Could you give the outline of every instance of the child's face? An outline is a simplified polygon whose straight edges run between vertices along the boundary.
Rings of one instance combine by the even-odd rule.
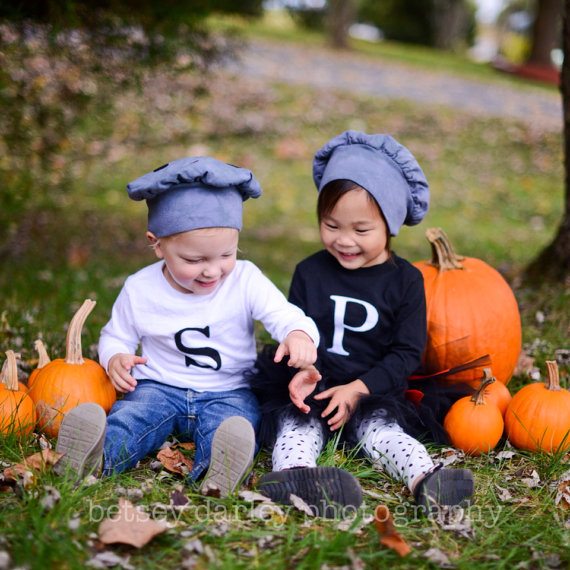
[[[212,293],[234,269],[236,261],[239,233],[237,229],[231,228],[207,228],[184,232],[157,240],[150,232],[146,235],[154,246],[157,257],[164,260],[164,273],[167,280],[172,287],[180,292],[204,295]]]
[[[376,265],[384,262],[389,258],[388,243],[388,230],[383,218],[374,203],[370,201],[367,191],[363,189],[355,189],[348,192],[341,197],[329,215],[322,218],[320,225],[320,237],[324,246],[345,269],[356,269]]]

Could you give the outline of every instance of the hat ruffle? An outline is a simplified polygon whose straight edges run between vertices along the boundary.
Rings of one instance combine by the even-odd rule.
[[[127,185],[127,190],[130,198],[134,200],[146,200],[151,199],[167,191],[173,187],[183,185],[198,185],[214,189],[236,188],[240,193],[243,200],[259,197],[262,193],[260,185],[250,170],[225,163],[211,157],[186,157],[166,164],[134,180]]]
[[[426,178],[417,161],[409,150],[389,135],[381,134],[368,134],[353,130],[348,130],[328,141],[315,155],[313,163],[313,178],[317,189],[321,190],[321,181],[328,163],[333,153],[338,147],[350,145],[364,145],[382,153],[391,160],[401,173],[409,188],[406,216],[404,223],[408,225],[416,225],[424,218],[429,206],[429,186]]]

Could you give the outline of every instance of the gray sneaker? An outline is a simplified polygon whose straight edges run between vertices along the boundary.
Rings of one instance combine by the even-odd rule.
[[[311,509],[314,515],[326,518],[344,518],[355,513],[362,502],[362,489],[357,479],[350,473],[342,469],[334,467],[306,467],[272,472],[264,475],[260,480],[258,485],[260,492],[275,501],[285,504],[291,504],[290,494],[298,496],[306,502]]]
[[[98,475],[102,468],[103,452],[106,428],[106,413],[102,407],[94,403],[84,403],[70,410],[61,422],[55,451],[64,455],[56,464],[54,470],[58,475],[71,474],[79,479],[91,474]]]
[[[464,507],[470,505],[474,491],[474,481],[472,472],[468,469],[460,469],[446,468],[440,463],[431,470],[418,485],[418,487],[415,491],[415,500],[425,515],[436,514],[443,507],[459,506]]]
[[[255,448],[255,434],[252,424],[242,416],[232,416],[223,421],[215,432],[212,443],[210,465],[203,482],[201,489],[204,494],[213,489],[219,489],[221,497],[225,497],[232,493],[242,481],[252,466]]]

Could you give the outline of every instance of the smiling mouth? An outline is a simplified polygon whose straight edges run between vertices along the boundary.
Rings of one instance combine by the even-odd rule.
[[[358,257],[359,253],[349,253],[345,252],[337,251],[338,255],[343,259],[345,259],[349,260]]]
[[[200,286],[206,288],[210,288],[216,285],[219,281],[220,280],[217,280],[208,282],[201,281],[197,281]]]

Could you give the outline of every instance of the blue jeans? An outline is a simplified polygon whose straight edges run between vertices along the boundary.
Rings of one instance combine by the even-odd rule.
[[[190,480],[196,480],[209,465],[213,435],[222,421],[231,416],[241,416],[247,419],[257,431],[260,419],[259,405],[253,393],[247,388],[218,392],[196,392],[192,390],[174,387],[151,380],[139,380],[135,391],[128,393],[114,404],[107,419],[107,428],[104,450],[104,475],[119,473],[135,466],[137,462],[158,449],[173,433],[182,441],[194,441],[196,448],[194,466],[189,476]]]

